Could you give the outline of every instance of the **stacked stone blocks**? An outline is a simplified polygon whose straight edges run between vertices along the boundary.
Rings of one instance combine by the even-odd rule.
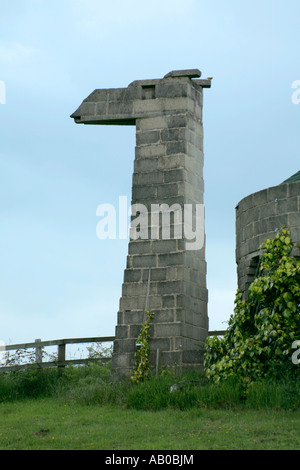
[[[148,236],[142,238],[130,239],[117,323],[112,367],[117,377],[130,375],[133,366],[137,339],[141,325],[145,320],[145,307],[156,313],[150,328],[151,363],[154,368],[156,351],[160,351],[160,366],[174,366],[180,370],[188,368],[202,368],[202,356],[200,345],[204,343],[208,330],[205,246],[195,250],[187,249],[190,241],[186,239],[184,229],[184,208],[186,204],[196,205],[203,204],[203,133],[202,116],[203,88],[210,87],[210,80],[199,80],[200,72],[194,70],[172,72],[163,79],[136,81],[124,89],[95,90],[72,116],[77,123],[94,124],[111,124],[136,125],[136,142],[132,190],[132,205],[141,205],[148,211],[143,227]],[[170,232],[167,238],[162,225],[162,215],[160,211],[162,204],[167,204],[170,209]],[[171,209],[181,207],[182,217]],[[190,222],[193,228],[195,224],[195,212]],[[201,229],[204,241],[204,225]]]
[[[250,195],[242,200],[236,208],[236,256],[238,279],[238,286],[245,294],[255,275],[259,258],[261,254],[260,245],[268,238],[275,237],[277,233],[283,226],[288,227],[291,231],[291,237],[296,246],[294,251],[295,257],[298,252],[297,246],[300,241],[300,181],[282,184],[260,191]]]

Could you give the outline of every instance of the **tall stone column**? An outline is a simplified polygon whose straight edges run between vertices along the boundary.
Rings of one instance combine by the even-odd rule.
[[[210,88],[211,80],[200,80],[201,72],[197,70],[170,71],[163,79],[133,81],[127,88],[100,90],[95,90],[71,116],[78,123],[136,125],[136,142],[132,192],[132,227],[117,324],[112,367],[116,377],[129,376],[133,367],[136,342],[141,325],[145,319],[145,308],[155,312],[150,331],[151,337],[150,346],[151,352],[150,361],[154,367],[156,352],[160,351],[160,367],[174,367],[180,370],[192,368],[202,369],[202,355],[200,347],[205,341],[208,330],[205,250],[203,160],[203,127],[202,120],[203,88]]]

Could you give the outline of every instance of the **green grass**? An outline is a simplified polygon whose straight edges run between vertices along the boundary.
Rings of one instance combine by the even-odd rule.
[[[300,449],[300,412],[241,410],[222,410],[194,408],[184,411],[169,409],[158,411],[141,411],[114,406],[84,405],[63,403],[51,398],[0,404],[0,449],[69,450],[90,449],[119,450],[132,449],[136,450],[147,449],[157,450],[246,449]]]
[[[110,450],[141,449],[164,450],[224,449],[300,449],[300,383],[287,381],[254,383],[246,392],[238,383],[229,381],[218,385],[209,384],[204,377],[196,374],[178,377],[168,374],[152,378],[148,381],[138,385],[127,382],[115,383],[110,381],[110,371],[108,367],[94,365],[89,367],[67,368],[62,375],[55,370],[32,370],[0,375],[0,449],[103,449]]]

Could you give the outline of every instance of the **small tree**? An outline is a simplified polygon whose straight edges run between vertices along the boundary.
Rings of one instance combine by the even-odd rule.
[[[293,352],[292,346],[293,342],[300,339],[300,264],[290,256],[293,246],[289,231],[282,228],[275,238],[268,239],[262,246],[263,252],[260,262],[258,275],[249,287],[247,300],[242,298],[242,294],[238,289],[236,297],[234,313],[230,318],[228,328],[223,338],[215,337],[209,337],[206,342],[205,363],[206,373],[209,378],[216,382],[234,376],[246,384],[262,378],[278,379],[284,376],[293,378],[300,377],[300,366],[294,365],[291,359]]]

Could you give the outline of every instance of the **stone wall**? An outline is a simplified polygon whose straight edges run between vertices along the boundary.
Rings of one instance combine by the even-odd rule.
[[[254,278],[258,263],[259,257],[261,253],[260,246],[267,238],[275,237],[277,232],[284,226],[291,230],[291,237],[296,246],[293,253],[294,256],[299,256],[300,228],[300,181],[286,183],[257,192],[248,196],[240,201],[236,208],[236,255],[238,282],[238,287],[245,293]]]
[[[199,80],[201,73],[197,70],[171,72],[161,79],[135,81],[126,88],[119,89],[95,90],[72,115],[76,123],[95,124],[115,124],[136,125],[136,142],[132,191],[132,205],[140,204],[146,209],[148,214],[143,227],[147,232],[147,237],[130,239],[116,329],[112,367],[116,377],[129,376],[133,368],[136,343],[141,325],[145,320],[145,307],[156,313],[150,329],[151,365],[155,367],[156,353],[159,348],[160,367],[175,367],[179,369],[202,368],[202,353],[200,347],[205,341],[208,331],[205,244],[204,218],[198,235],[201,245],[191,249],[191,241],[185,232],[186,217],[185,208],[187,204],[194,208],[190,229],[195,230],[197,205],[203,207],[204,200],[203,165],[203,127],[202,120],[203,88],[210,88],[210,80]],[[181,219],[175,211],[170,210],[170,235],[163,233],[163,219],[160,210],[162,203],[173,209],[178,206],[181,210]]]

